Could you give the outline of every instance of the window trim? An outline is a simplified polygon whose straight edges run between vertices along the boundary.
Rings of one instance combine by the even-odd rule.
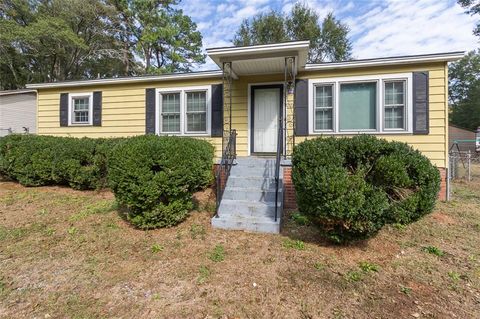
[[[312,111],[313,120],[312,125],[313,123],[313,128],[314,132],[334,132],[335,128],[336,116],[335,112],[336,106],[336,83],[332,82],[331,83],[327,82],[325,83],[318,83],[314,84],[313,89],[314,89],[313,96],[313,113]],[[331,86],[332,88],[332,129],[317,129],[315,128],[316,118],[316,113],[317,109],[316,104],[316,88],[320,86]],[[324,108],[322,109],[326,109],[328,108]]]
[[[163,88],[156,88],[156,108],[155,129],[156,135],[194,136],[211,136],[211,104],[212,100],[211,93],[211,86],[195,86]],[[202,91],[206,92],[206,132],[187,132],[187,126],[186,101],[186,93],[191,92],[197,92]],[[161,108],[161,95],[168,93],[180,93],[180,132],[162,132],[161,129],[162,125]]]
[[[308,117],[309,135],[340,135],[371,134],[377,135],[390,134],[412,134],[413,130],[413,102],[412,87],[413,83],[412,78],[412,73],[396,73],[394,74],[388,74],[366,75],[361,76],[309,79],[308,106]],[[340,130],[339,107],[340,103],[340,85],[346,83],[362,83],[365,82],[376,82],[377,95],[376,102],[376,130]],[[384,82],[395,81],[406,81],[405,106],[405,129],[384,129]],[[333,130],[315,130],[315,117],[314,113],[315,103],[315,85],[334,84],[333,119]]]
[[[68,98],[68,126],[92,126],[93,124],[93,92],[85,92],[83,93],[69,93]],[[77,123],[73,121],[73,99],[78,98],[84,98],[86,97],[90,98],[89,99],[88,116],[88,122],[85,122]]]
[[[183,94],[184,96],[185,104],[185,119],[184,126],[185,124],[184,130],[185,134],[205,134],[205,132],[208,132],[208,112],[209,114],[208,103],[209,98],[208,95],[208,91],[202,90],[204,89],[200,89],[198,90],[184,90]],[[190,93],[197,93],[200,92],[205,92],[206,105],[205,114],[206,112],[206,131],[189,131],[188,128],[188,114],[200,114],[205,112],[194,111],[192,111],[188,112],[187,107],[187,94]]]

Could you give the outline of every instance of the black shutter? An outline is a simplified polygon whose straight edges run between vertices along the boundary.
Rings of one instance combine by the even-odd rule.
[[[97,92],[93,92],[93,126],[101,126],[102,124],[102,92],[100,91],[95,91]]]
[[[60,120],[60,126],[68,126],[68,98],[69,94],[67,93],[61,93],[60,96],[60,114],[59,112]]]
[[[414,72],[413,75],[413,134],[429,134],[429,72]]]
[[[155,134],[156,108],[155,104],[156,96],[155,89],[153,88],[148,88],[145,93],[146,105],[146,134]]]
[[[308,80],[296,80],[295,97],[295,136],[308,136]]]
[[[211,113],[211,137],[223,137],[223,84],[217,84],[212,86],[212,99],[211,108],[212,106]]]

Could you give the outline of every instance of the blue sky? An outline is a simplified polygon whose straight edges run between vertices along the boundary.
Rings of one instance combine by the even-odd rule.
[[[305,0],[301,1],[317,11],[321,19],[329,12],[333,12],[335,16],[348,25],[350,29],[350,38],[353,44],[353,58],[366,58],[413,54],[443,52],[474,49],[478,47],[478,39],[471,33],[478,19],[465,14],[463,9],[453,0]],[[272,9],[288,12],[296,0],[229,0],[225,1],[211,0],[183,0],[180,5],[183,9],[196,23],[203,36],[203,44],[204,48],[232,45],[231,41],[235,32],[243,19],[248,18],[258,13],[267,12]],[[200,69],[213,69],[216,65],[209,59]]]

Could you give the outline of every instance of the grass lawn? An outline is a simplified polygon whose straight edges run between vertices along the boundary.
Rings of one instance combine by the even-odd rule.
[[[291,218],[285,222],[282,235],[271,235],[215,230],[210,227],[213,203],[208,192],[200,194],[198,208],[187,221],[174,228],[149,231],[136,230],[128,225],[117,212],[112,194],[108,192],[83,192],[57,187],[26,188],[12,182],[0,181],[0,318],[102,318],[111,317],[134,318],[480,318],[480,173],[472,183],[455,183],[453,201],[438,204],[434,213],[407,227],[386,227],[373,239],[347,246],[335,246],[318,239],[312,226],[299,226]]]

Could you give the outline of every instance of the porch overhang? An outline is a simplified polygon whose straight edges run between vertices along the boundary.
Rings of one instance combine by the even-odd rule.
[[[212,60],[222,69],[225,62],[232,62],[232,76],[254,75],[261,74],[283,74],[285,71],[285,58],[291,57],[295,57],[295,61],[296,65],[295,70],[304,70],[307,61],[309,45],[309,41],[294,41],[294,42],[238,47],[233,47],[213,48],[207,49],[207,53]]]

